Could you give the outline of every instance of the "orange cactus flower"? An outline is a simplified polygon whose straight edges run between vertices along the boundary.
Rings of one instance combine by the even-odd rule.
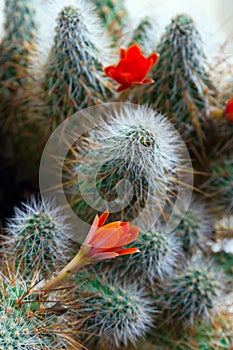
[[[229,122],[233,124],[233,96],[230,100],[226,101],[226,104],[225,113],[224,113]]]
[[[138,236],[139,232],[139,228],[135,226],[131,226],[128,222],[117,221],[104,225],[109,215],[109,212],[104,212],[100,217],[96,215],[89,232],[79,251],[75,257],[59,272],[57,276],[46,282],[43,288],[46,292],[55,289],[63,283],[68,278],[79,270],[79,269],[87,264],[111,258],[114,258],[120,255],[125,255],[134,253],[140,251],[136,248],[121,248],[135,240]]]
[[[143,56],[140,48],[136,43],[127,49],[120,48],[120,61],[116,66],[112,65],[105,67],[104,71],[107,76],[121,84],[117,91],[118,92],[122,91],[126,89],[135,84],[140,84],[151,83],[155,82],[151,79],[145,77],[149,71],[157,62],[159,58],[159,54],[155,52],[146,58],[147,57]]]
[[[116,221],[108,224],[104,225],[109,215],[109,212],[104,212],[99,218],[97,214],[96,216],[90,230],[85,240],[82,245],[80,250],[84,255],[90,262],[102,260],[116,257],[120,255],[125,255],[134,253],[140,251],[136,248],[130,248],[120,249],[124,246],[130,243],[135,240],[138,236],[139,228],[132,226],[127,222]]]

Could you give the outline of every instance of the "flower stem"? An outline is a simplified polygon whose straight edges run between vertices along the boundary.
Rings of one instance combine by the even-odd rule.
[[[59,272],[57,276],[48,281],[43,287],[43,291],[49,291],[53,289],[55,289],[59,286],[65,281],[72,275],[77,272],[80,268],[88,263],[88,261],[80,250],[77,255]]]

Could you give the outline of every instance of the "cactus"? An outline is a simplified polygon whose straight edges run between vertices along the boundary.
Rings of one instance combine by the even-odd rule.
[[[39,311],[39,306],[35,298],[31,301],[32,297],[25,297],[21,304],[21,298],[28,293],[28,286],[18,278],[15,278],[13,282],[4,276],[1,276],[0,289],[0,294],[1,298],[0,305],[0,348],[8,350],[9,349],[13,350],[50,349],[53,344],[54,335],[48,331],[52,320],[49,316],[44,319]]]
[[[139,253],[134,254],[130,256],[119,258],[117,264],[113,264],[112,273],[114,275],[120,275],[120,277],[126,277],[129,279],[137,280],[137,283],[141,286],[149,285],[153,287],[156,279],[167,279],[172,273],[174,268],[177,264],[178,260],[181,256],[180,243],[173,234],[167,233],[165,227],[156,225],[155,227],[146,231],[141,233],[136,241],[134,241],[134,245],[139,249]]]
[[[112,96],[110,82],[103,74],[103,63],[110,54],[110,52],[106,44],[106,39],[99,24],[95,15],[89,5],[79,0],[77,7],[67,6],[63,7],[57,18],[57,26],[55,29],[56,34],[49,58],[45,68],[45,75],[43,84],[45,104],[44,117],[48,118],[53,128],[59,125],[65,118],[86,107],[104,102]]]
[[[184,329],[175,327],[175,330],[168,329],[164,327],[156,329],[150,336],[151,340],[151,347],[148,349],[155,350],[223,350],[231,350],[233,344],[232,341],[232,332],[230,320],[226,320],[224,315],[220,314],[214,318],[212,322],[208,321],[198,321],[191,327]],[[142,343],[140,348],[144,348],[143,343]]]
[[[83,319],[82,328],[88,334],[99,336],[99,340],[94,337],[94,342],[99,342],[99,346],[94,348],[112,349],[119,348],[121,345],[126,346],[131,343],[135,344],[138,339],[143,336],[148,329],[152,326],[152,317],[153,311],[149,301],[142,290],[133,285],[130,286],[126,284],[119,285],[115,280],[110,282],[103,277],[94,276],[89,272],[84,272],[78,276],[77,283],[81,284],[78,291],[83,297],[83,301],[81,300],[80,310],[78,310],[78,317]],[[92,314],[90,316],[90,310],[92,310]]]
[[[104,209],[103,198],[108,202],[108,208],[117,215],[131,221],[145,206],[149,196],[150,206],[149,210],[153,210],[153,216],[163,213],[163,206],[172,196],[172,191],[177,185],[177,168],[182,169],[182,162],[179,156],[182,149],[181,141],[175,131],[165,118],[153,111],[141,106],[134,107],[130,106],[123,106],[121,110],[108,117],[108,122],[102,121],[101,129],[90,131],[87,140],[88,147],[78,154],[76,161],[77,167],[73,166],[74,175],[71,182],[74,194],[72,201],[74,210],[86,220],[94,214],[92,207],[100,211]]]
[[[38,267],[44,272],[50,273],[58,264],[64,264],[71,253],[70,242],[66,234],[69,228],[65,220],[60,213],[61,212],[59,208],[55,209],[50,205],[51,209],[50,212],[46,212],[43,204],[40,200],[36,201],[33,197],[29,202],[23,205],[23,209],[16,208],[14,217],[8,221],[7,229],[8,235],[6,238],[6,251],[8,252],[9,260],[13,258],[18,268],[26,274],[30,272],[33,273]],[[51,213],[53,218],[56,217],[56,222],[53,222],[51,218]]]
[[[69,309],[74,301],[72,299],[69,291],[64,290],[59,293],[54,292],[50,295],[45,295],[31,292],[34,289],[39,289],[39,286],[33,277],[30,283],[18,274],[14,274],[12,270],[8,270],[10,266],[8,261],[4,261],[3,270],[7,265],[8,276],[1,273],[0,280],[0,349],[9,350],[35,350],[66,349],[71,348],[69,346],[73,345],[75,349],[84,349],[80,342],[79,335],[72,330],[73,317],[72,320],[66,313]],[[61,312],[64,315],[60,316]],[[77,324],[77,319],[74,323]]]
[[[233,252],[232,254],[224,252],[219,252],[214,255],[214,260],[216,264],[216,265],[220,265],[218,266],[225,271],[225,273],[232,277],[233,275]]]
[[[221,282],[219,276],[214,270],[207,267],[200,267],[196,264],[190,264],[186,271],[180,273],[171,280],[171,284],[168,293],[168,308],[173,316],[179,319],[183,319],[192,324],[199,318],[210,318],[210,311],[214,309],[215,304],[221,292]]]
[[[182,208],[179,209],[179,213],[175,219],[179,223],[175,230],[176,234],[180,237],[182,247],[187,256],[190,256],[197,252],[197,248],[206,249],[207,238],[209,238],[213,232],[213,226],[211,218],[206,208],[205,204],[197,200],[193,200],[193,202],[186,213]],[[183,218],[181,222],[179,218]]]
[[[226,159],[220,160],[212,165],[212,176],[210,180],[208,180],[207,193],[214,199],[216,208],[212,209],[215,211],[219,211],[223,212],[223,211],[231,213],[233,209],[233,201],[232,197],[233,183],[233,162],[231,157],[227,157]]]
[[[157,47],[157,51],[160,55],[160,59],[158,64],[152,77],[155,82],[148,92],[149,102],[155,106],[160,111],[167,114],[168,118],[173,121],[177,127],[181,130],[183,135],[186,139],[197,135],[199,142],[203,143],[204,136],[203,133],[203,119],[208,113],[209,107],[217,104],[216,95],[217,97],[217,89],[211,79],[209,73],[209,69],[205,54],[202,47],[202,40],[193,20],[190,16],[184,14],[180,14],[173,18],[171,22],[167,27]]]
[[[148,17],[144,17],[139,23],[137,27],[134,30],[132,34],[132,38],[128,46],[130,46],[136,43],[141,47],[143,52],[149,54],[154,51],[155,45],[155,26],[154,21],[152,18]]]
[[[29,77],[30,67],[31,69],[33,55],[35,55],[35,43],[36,29],[37,27],[34,19],[35,13],[29,0],[5,0],[5,12],[6,18],[4,27],[5,29],[5,35],[0,46],[1,65],[0,76],[0,82],[8,89],[9,93],[16,91],[24,84],[27,77]]]
[[[92,0],[96,7],[96,9],[104,25],[115,40],[120,39],[123,34],[123,32],[122,32],[128,21],[128,14],[126,8],[124,4],[124,0]]]

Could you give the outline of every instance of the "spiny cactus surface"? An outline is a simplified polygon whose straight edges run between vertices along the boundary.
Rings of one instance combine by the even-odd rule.
[[[99,337],[98,341],[107,348],[118,348],[123,345],[126,346],[131,343],[135,344],[138,338],[144,335],[152,324],[152,310],[150,306],[150,302],[142,290],[137,288],[136,285],[119,285],[115,280],[110,282],[104,278],[99,277],[86,272],[78,277],[77,281],[82,283],[81,288],[83,299],[82,306],[79,312],[84,321],[82,326],[84,330]],[[90,315],[90,309],[94,312]],[[90,316],[85,317],[85,314]],[[82,282],[86,280],[85,284]]]
[[[49,119],[53,127],[58,126],[65,118],[86,107],[104,102],[111,96],[110,83],[103,73],[103,62],[105,58],[109,56],[110,52],[103,38],[104,34],[91,7],[89,9],[89,4],[79,1],[77,7],[71,6],[65,6],[58,15],[54,41],[45,69],[45,74],[43,86],[45,94],[45,101],[44,116],[52,119]]]

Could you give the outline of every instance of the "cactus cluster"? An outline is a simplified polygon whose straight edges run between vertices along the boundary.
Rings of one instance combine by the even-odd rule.
[[[231,158],[233,113],[230,106],[223,101],[232,89],[223,85],[226,79],[216,80],[210,68],[199,28],[189,14],[179,14],[172,18],[157,44],[159,18],[143,17],[134,25],[124,0],[51,0],[42,2],[25,0],[4,0],[4,31],[0,45],[0,125],[5,127],[0,138],[0,157],[9,160],[14,177],[0,183],[0,200],[7,208],[7,218],[1,214],[0,235],[0,350],[69,350],[80,349],[97,350],[124,349],[179,350],[232,350],[232,242],[233,236],[232,213],[233,167]],[[63,187],[52,186],[39,197],[33,197],[39,187],[37,176],[42,149],[50,135],[57,144],[53,154]],[[82,225],[73,225],[73,218],[64,213],[73,213],[91,226],[84,242],[77,244],[69,239],[85,233]],[[43,61],[38,54],[41,50],[43,27],[49,17],[49,24],[46,28],[46,50]],[[26,185],[12,204],[7,199],[14,197],[15,180]],[[56,153],[63,145],[67,153],[62,159]],[[57,127],[64,121],[60,138],[56,137]],[[56,208],[57,194],[66,201]],[[47,162],[47,174],[52,175],[53,167]],[[44,197],[53,192],[54,198],[46,202]],[[69,130],[69,120],[75,120],[75,126]],[[113,81],[121,84],[116,93]],[[191,198],[192,189],[199,194]],[[115,62],[118,50],[121,58]],[[76,138],[70,145],[70,136]],[[190,158],[195,168],[192,172]],[[43,155],[51,150],[46,147]]]

